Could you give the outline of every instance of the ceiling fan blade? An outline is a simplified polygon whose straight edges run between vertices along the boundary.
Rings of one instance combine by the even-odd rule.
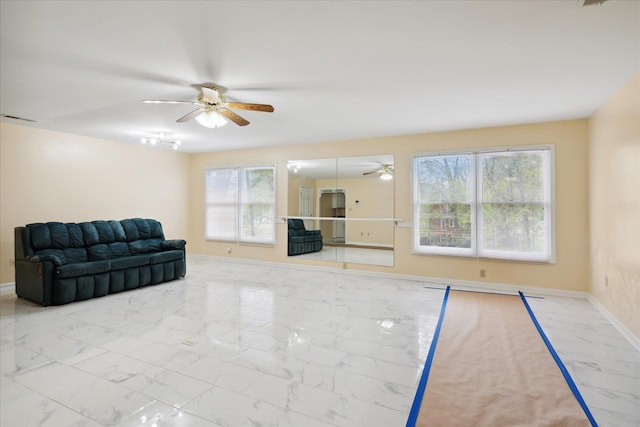
[[[242,102],[226,102],[226,106],[230,108],[238,109],[255,111],[270,112],[274,112],[274,107],[270,105],[266,104],[240,103]]]
[[[181,122],[179,123],[185,122],[201,114],[204,110],[203,108],[199,108],[195,110],[194,110],[178,119],[177,122]]]
[[[238,125],[241,126],[245,126],[251,123],[234,112],[225,108],[221,108],[217,111],[221,114]]]
[[[374,170],[376,171],[372,171],[363,173],[363,175],[368,175],[377,174],[381,173],[381,170]]]
[[[201,89],[202,93],[202,97],[208,102],[212,104],[218,104],[220,101],[219,95],[217,89],[213,89],[208,87],[203,86]]]
[[[183,101],[163,100],[144,100],[141,102],[146,103],[154,103],[179,104],[189,104],[196,105],[200,104],[199,102],[195,101]]]

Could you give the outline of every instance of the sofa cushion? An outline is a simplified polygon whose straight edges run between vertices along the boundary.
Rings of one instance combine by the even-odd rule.
[[[98,234],[99,239],[99,243],[106,243],[104,244],[112,243],[116,241],[115,235],[110,223],[108,221],[100,220],[92,221],[92,223],[95,227]]]
[[[114,270],[119,270],[142,266],[150,264],[150,255],[138,255],[136,256],[130,256],[111,260],[111,268]]]
[[[61,249],[70,247],[70,238],[68,230],[66,225],[62,223],[56,222],[50,222],[46,224],[49,229],[51,237],[51,247],[54,248]]]
[[[113,231],[114,235],[115,241],[120,242],[126,242],[126,235],[124,229],[121,224],[120,221],[110,220],[112,221],[108,221]]]
[[[62,249],[64,256],[64,264],[69,264],[79,262],[88,262],[88,256],[86,248],[75,248],[71,247],[69,248]]]
[[[140,239],[140,234],[137,225],[133,219],[126,219],[121,221],[122,226],[125,233],[127,242],[135,241]]]
[[[87,246],[95,245],[100,242],[98,232],[94,224],[90,222],[84,222],[78,224],[82,230],[84,239]]]
[[[94,261],[92,262],[88,262],[69,264],[63,265],[56,268],[56,278],[65,278],[83,276],[107,272],[111,269],[111,265],[109,261]]]
[[[300,219],[288,219],[288,228],[291,230],[305,230],[304,221]]]
[[[49,228],[46,224],[40,223],[33,223],[26,226],[30,229],[31,239],[31,244],[35,252],[43,249],[47,249],[51,248],[51,236]]]
[[[69,233],[69,246],[75,248],[85,248],[85,243],[84,239],[83,232],[79,224],[72,223],[65,224]]]
[[[87,247],[88,256],[88,260],[91,261],[104,260],[108,260],[112,258],[111,250],[109,246],[105,244],[99,244],[91,246]]]
[[[118,258],[131,256],[131,252],[129,250],[129,245],[125,242],[115,242],[107,245],[111,253],[111,258]]]
[[[130,252],[134,255],[138,254],[142,254],[154,252],[160,252],[162,249],[162,240],[157,238],[153,239],[144,239],[133,241],[128,244]]]

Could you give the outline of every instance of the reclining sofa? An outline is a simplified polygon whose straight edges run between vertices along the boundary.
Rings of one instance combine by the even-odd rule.
[[[303,220],[299,219],[288,219],[288,255],[297,255],[320,251],[323,247],[323,238],[320,230],[306,230]]]
[[[161,224],[153,219],[134,218],[117,221],[98,221],[75,223],[63,223],[57,222],[37,223],[15,228],[15,289],[18,296],[45,306],[64,304],[181,278],[186,275],[185,240],[165,240]]]

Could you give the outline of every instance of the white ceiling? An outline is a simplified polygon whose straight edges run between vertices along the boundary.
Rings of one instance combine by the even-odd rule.
[[[5,122],[136,144],[141,137],[163,132],[169,139],[182,139],[184,152],[214,151],[341,140],[539,122],[587,117],[640,69],[640,0],[611,0],[599,6],[582,7],[583,0],[531,1],[58,1],[0,1],[0,113],[36,120],[36,124],[2,117]],[[252,123],[243,128],[231,123],[220,129],[206,129],[194,121],[176,124],[175,120],[193,109],[189,105],[141,104],[142,99],[196,100],[199,84],[213,83],[222,88],[229,100],[273,104],[275,113],[236,111]]]

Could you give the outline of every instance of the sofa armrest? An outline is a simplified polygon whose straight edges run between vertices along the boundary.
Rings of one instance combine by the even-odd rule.
[[[176,239],[174,240],[165,240],[161,242],[161,246],[162,250],[183,250],[186,244],[186,241],[181,239]]]
[[[26,257],[26,261],[30,263],[39,263],[50,262],[54,265],[57,266],[61,266],[62,264],[60,258],[55,255],[51,254],[47,254],[43,255],[35,255]]]
[[[309,235],[319,235],[321,234],[321,230],[306,230],[306,234]]]
[[[56,267],[50,260],[40,261],[38,256],[32,256],[27,260],[16,260],[15,265],[15,291],[18,296],[40,304],[46,306],[52,304],[53,292],[52,285],[54,273]],[[55,257],[55,255],[47,255],[44,257]]]

